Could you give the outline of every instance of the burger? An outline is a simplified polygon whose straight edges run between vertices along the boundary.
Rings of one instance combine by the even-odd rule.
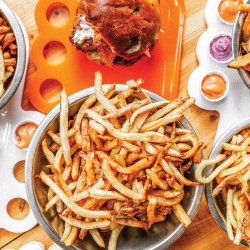
[[[150,56],[150,52],[158,41],[158,34],[160,30],[161,19],[160,18],[160,0],[78,0],[78,7],[76,19],[72,31],[72,36],[70,36],[70,40],[76,48],[83,51],[87,55],[88,59],[100,64],[104,64],[111,68],[115,65],[126,66],[130,66],[144,56]]]

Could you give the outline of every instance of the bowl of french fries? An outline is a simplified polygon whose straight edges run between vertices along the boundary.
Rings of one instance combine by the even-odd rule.
[[[210,209],[214,217],[218,223],[228,234],[229,239],[233,241],[234,244],[239,245],[240,243],[249,247],[250,241],[250,222],[249,218],[250,212],[250,198],[249,194],[250,164],[250,118],[247,118],[237,123],[226,131],[215,144],[208,160],[202,161],[196,169],[196,179],[200,182],[206,184],[205,187],[206,198]],[[205,176],[202,175],[205,169]]]
[[[239,10],[239,12],[237,16],[234,24],[232,40],[232,46],[234,58],[235,60],[229,63],[227,67],[237,69],[238,72],[242,80],[249,89],[250,87],[250,31],[249,33],[250,27],[250,2],[249,0],[244,3],[245,4],[240,5]]]
[[[79,92],[68,98],[64,89],[61,94],[61,103],[48,114],[37,129],[30,145],[26,162],[26,188],[30,206],[39,223],[50,237],[64,249],[100,249],[105,248],[110,250],[121,249],[165,249],[182,235],[194,217],[201,201],[203,190],[203,186],[195,181],[194,173],[197,163],[201,161],[201,148],[202,144],[197,138],[191,126],[183,116],[183,112],[196,101],[192,98],[179,98],[174,101],[167,101],[153,93],[142,89],[143,80],[130,80],[124,85],[102,85],[102,74],[96,71],[94,87]]]
[[[24,73],[25,69],[26,54],[24,37],[19,23],[16,16],[8,6],[2,1],[0,3],[1,10],[0,13],[0,109],[4,107],[14,94],[16,91],[20,83]]]

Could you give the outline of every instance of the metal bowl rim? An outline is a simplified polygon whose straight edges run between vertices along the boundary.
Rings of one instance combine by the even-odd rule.
[[[58,104],[43,120],[39,126],[30,144],[26,160],[25,169],[26,191],[29,203],[30,206],[37,220],[43,229],[54,242],[64,249],[73,250],[80,249],[73,246],[66,248],[64,244],[60,240],[61,237],[48,225],[41,212],[37,204],[34,192],[33,180],[32,171],[32,164],[36,149],[41,136],[53,119],[59,114],[60,110],[60,104]],[[156,250],[165,249],[174,243],[186,230],[186,229],[180,222],[177,228],[170,236],[163,239],[153,246],[149,246],[146,250]],[[198,185],[200,186],[194,187],[195,191],[195,195],[193,200],[191,201],[191,205],[189,211],[187,212],[191,220],[193,219],[197,212],[200,205],[203,193],[203,185]],[[73,105],[74,103],[83,99],[94,93],[94,87],[92,87],[81,91],[69,97],[69,106]],[[165,99],[149,91],[144,90],[153,100],[157,101],[161,101],[165,100]],[[186,118],[182,118],[181,125],[185,123],[187,127],[195,133],[193,129],[189,123]],[[126,85],[116,84],[116,91],[122,91],[126,89]],[[105,90],[111,85],[103,85],[103,89]]]

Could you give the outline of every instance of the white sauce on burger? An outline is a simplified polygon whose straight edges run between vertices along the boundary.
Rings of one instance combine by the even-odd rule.
[[[93,38],[94,40],[94,30],[91,28],[92,27],[83,22],[80,22],[80,24],[81,30],[77,30],[73,38],[74,43],[82,44],[86,38]]]

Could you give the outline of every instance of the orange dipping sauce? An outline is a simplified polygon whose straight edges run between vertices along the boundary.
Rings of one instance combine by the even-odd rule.
[[[30,122],[29,122],[20,126],[16,131],[17,142],[16,146],[21,149],[25,149],[28,148],[32,138],[35,132],[38,127],[38,125],[34,123]]]
[[[201,89],[203,93],[207,98],[212,99],[217,99],[221,97],[225,94],[226,90],[226,83],[224,79],[219,75],[215,74],[211,74],[206,76],[205,76],[202,82]]]
[[[222,0],[219,5],[218,10],[218,12],[221,18],[225,21],[229,23],[234,23],[235,19],[237,15],[239,6],[242,4],[243,4],[243,0]]]

